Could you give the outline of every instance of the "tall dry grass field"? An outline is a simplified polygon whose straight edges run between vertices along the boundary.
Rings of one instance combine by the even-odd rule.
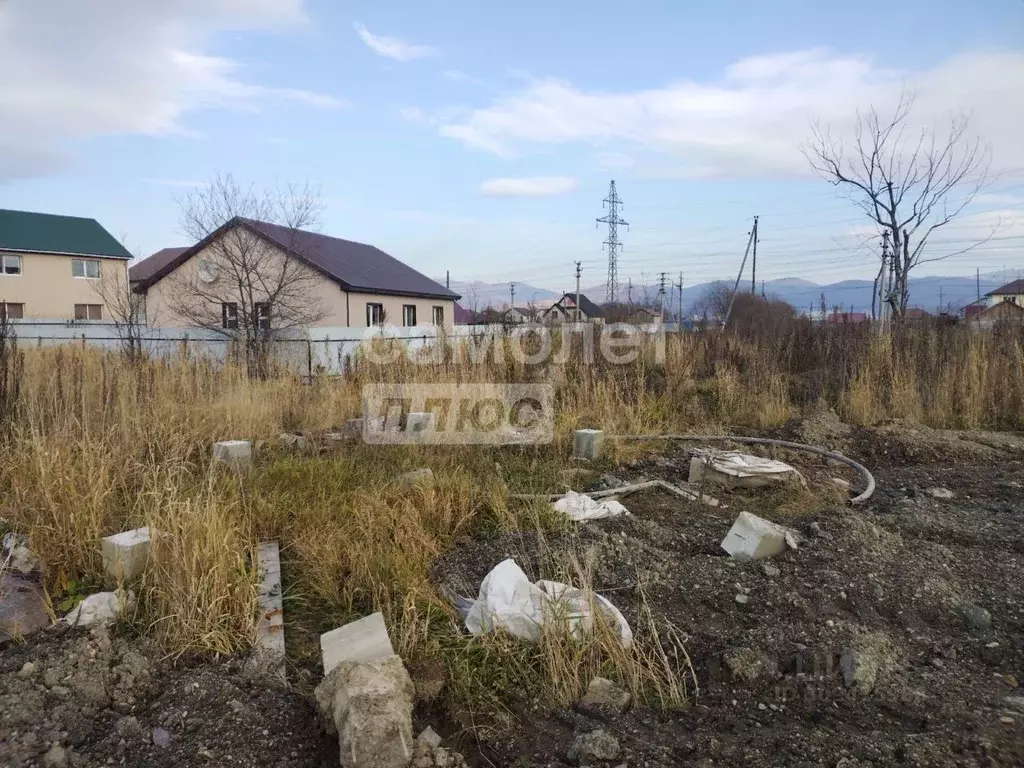
[[[529,366],[492,349],[481,363],[469,364],[456,346],[426,365],[399,358],[385,365],[358,361],[347,377],[306,382],[284,371],[270,380],[250,380],[241,368],[181,360],[127,362],[117,355],[78,347],[19,349],[7,339],[0,346],[0,516],[10,528],[25,532],[46,565],[46,581],[58,604],[100,585],[99,537],[147,523],[157,533],[148,573],[139,588],[138,627],[159,637],[170,651],[234,651],[251,645],[255,626],[256,580],[249,557],[259,538],[277,538],[283,551],[289,647],[294,654],[316,653],[316,634],[371,610],[383,610],[396,647],[410,665],[439,660],[447,670],[449,703],[461,712],[500,712],[500,686],[529,686],[564,701],[577,694],[592,669],[611,669],[636,692],[672,706],[686,698],[686,682],[665,661],[679,650],[663,646],[664,628],[639,628],[644,641],[628,655],[599,637],[584,647],[564,637],[549,637],[537,648],[498,638],[468,638],[460,630],[457,616],[429,578],[431,564],[459,538],[525,528],[541,532],[559,525],[541,506],[511,502],[509,493],[563,490],[571,429],[589,425],[617,433],[747,430],[775,425],[825,405],[857,425],[895,417],[916,419],[932,427],[1020,429],[1024,424],[1024,347],[1021,332],[978,333],[959,328],[911,328],[880,338],[858,328],[817,328],[797,323],[783,337],[747,340],[715,334],[679,334],[667,338],[663,360],[648,348],[630,365],[589,362],[574,348],[563,364]],[[275,439],[282,430],[320,431],[359,415],[361,385],[386,381],[433,383],[465,381],[548,381],[556,387],[557,429],[553,445],[497,448],[346,445],[337,453],[304,458],[285,451]],[[210,443],[229,438],[251,439],[259,446],[256,471],[237,477],[210,466]],[[389,480],[398,472],[422,466],[435,470],[437,487],[401,493]]]

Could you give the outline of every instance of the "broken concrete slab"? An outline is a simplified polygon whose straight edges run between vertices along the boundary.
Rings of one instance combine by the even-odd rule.
[[[587,707],[605,707],[621,713],[626,711],[630,707],[632,697],[630,693],[612,681],[602,677],[596,677],[591,680],[586,692],[578,704]]]
[[[118,590],[113,592],[102,592],[91,594],[65,615],[63,621],[72,626],[85,626],[115,622],[124,610],[129,610],[134,604],[134,592]]]
[[[954,493],[948,489],[943,487],[933,487],[926,489],[926,493],[927,493],[934,498],[938,499],[947,500],[954,498]]]
[[[335,667],[344,662],[371,662],[393,655],[394,651],[381,613],[377,612],[371,615],[349,623],[321,635],[320,642],[325,676],[329,674]]]
[[[7,569],[26,576],[41,569],[41,562],[38,557],[28,546],[28,538],[23,534],[9,532],[3,535],[2,543],[3,555],[0,559],[0,570]]]
[[[574,431],[573,454],[573,459],[588,460],[596,460],[600,457],[604,434],[602,430],[592,429],[583,429]]]
[[[304,454],[309,454],[313,452],[313,445],[309,437],[302,433],[286,433],[280,433],[279,440],[282,445],[296,450]]]
[[[11,571],[4,572],[0,571],[0,648],[11,641],[18,641],[36,631],[50,626],[52,622],[51,614],[47,608],[47,600],[42,587],[38,582],[19,573]]]
[[[230,440],[213,443],[213,461],[227,465],[232,471],[241,471],[248,470],[252,465],[252,446],[250,441],[242,440]]]
[[[433,488],[435,485],[435,479],[433,471],[429,468],[422,468],[407,472],[396,477],[393,481],[399,487],[404,490],[410,490],[416,487],[421,486],[427,488]]]
[[[688,482],[693,485],[709,482],[732,488],[755,489],[782,482],[798,476],[795,468],[782,462],[738,452],[722,452],[699,449],[691,459]]]
[[[344,661],[337,665],[314,690],[316,703],[330,730],[338,735],[341,766],[348,768],[407,768],[414,755],[414,742],[412,730],[413,684],[400,658],[394,654],[388,657],[368,662]]]
[[[797,545],[798,533],[745,511],[740,513],[721,545],[733,558],[748,560],[756,560],[775,556]]]
[[[285,643],[283,613],[283,604],[279,544],[275,542],[263,542],[258,545],[257,556],[257,564],[260,582],[259,595],[260,619],[257,631],[257,650],[269,656],[267,661],[271,663],[275,660],[282,671],[285,657]]]
[[[101,541],[101,550],[103,569],[107,583],[112,586],[119,583],[133,581],[141,577],[145,570],[150,547],[150,533],[147,526],[104,537]]]

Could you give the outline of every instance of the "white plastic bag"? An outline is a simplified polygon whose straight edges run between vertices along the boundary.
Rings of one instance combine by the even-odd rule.
[[[581,494],[570,490],[560,499],[554,502],[554,508],[558,511],[565,514],[574,521],[578,522],[616,517],[630,514],[625,506],[613,499],[598,501],[585,494]]]
[[[581,635],[593,629],[592,606],[596,605],[617,629],[622,645],[627,648],[632,645],[632,633],[624,617],[607,599],[563,583],[543,580],[533,584],[513,559],[506,559],[493,568],[482,581],[478,598],[469,609],[465,622],[467,629],[476,636],[500,628],[519,638],[535,642],[540,640],[544,621],[568,621],[574,635]]]

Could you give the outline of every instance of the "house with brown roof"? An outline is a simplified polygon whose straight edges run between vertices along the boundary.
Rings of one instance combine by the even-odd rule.
[[[987,294],[983,298],[983,302],[990,308],[1001,303],[1008,302],[1024,308],[1024,279],[1018,279],[1004,285]]]
[[[577,293],[566,293],[543,313],[542,320],[547,323],[556,324],[567,322],[601,322],[603,318],[601,307],[584,294],[579,294],[579,308],[576,303]]]
[[[283,304],[279,276],[285,269],[295,276],[294,286],[301,285],[302,296],[290,295],[286,300],[293,306],[299,301],[318,308],[305,327],[329,328],[333,327],[362,328],[387,324],[405,326],[427,325],[451,326],[455,319],[455,302],[460,296],[374,246],[274,224],[236,217],[193,246],[163,249],[129,269],[133,290],[144,295],[146,320],[152,326],[187,328],[194,325],[193,310],[184,311],[185,303],[195,304],[196,297],[204,297],[212,316],[221,318],[226,331],[239,327],[239,307],[246,303],[238,298],[239,264],[232,258],[230,242],[244,243],[249,264],[248,289],[268,293],[254,304],[260,321],[275,314],[275,300]],[[189,302],[183,300],[182,292],[190,293]]]
[[[14,210],[0,210],[0,315],[12,320],[57,321],[106,321],[112,319],[101,293],[101,283],[125,288],[126,268],[132,254],[94,219]]]

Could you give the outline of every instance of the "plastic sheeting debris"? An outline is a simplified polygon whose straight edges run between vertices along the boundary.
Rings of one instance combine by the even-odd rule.
[[[570,490],[560,499],[554,502],[554,508],[558,511],[565,514],[574,521],[578,522],[615,517],[629,514],[627,508],[616,500],[612,499],[598,501],[585,494],[581,494]]]
[[[597,607],[608,621],[617,628],[622,645],[627,648],[632,645],[632,632],[626,620],[618,609],[602,596],[563,583],[544,580],[532,583],[513,559],[506,559],[493,568],[482,581],[478,598],[470,607],[466,616],[465,625],[472,634],[477,635],[500,629],[522,639],[537,642],[541,639],[544,622],[567,621],[574,635],[580,636],[593,628],[593,608]]]
[[[779,461],[738,452],[723,452],[699,449],[695,452],[696,456],[691,463],[689,483],[698,484],[705,478],[732,487],[757,488],[798,475],[794,467]]]

